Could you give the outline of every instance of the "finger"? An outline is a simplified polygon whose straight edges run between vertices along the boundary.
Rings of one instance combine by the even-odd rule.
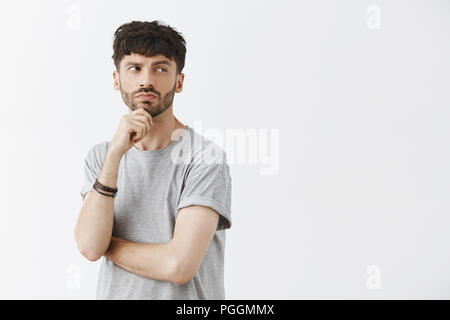
[[[144,134],[143,136],[143,129],[139,127],[138,127],[135,129],[136,133],[132,138],[133,143],[136,143],[143,139]]]
[[[136,113],[144,115],[149,121],[149,122],[152,126],[154,123],[153,124],[153,119],[149,112],[145,109],[144,108],[140,108],[134,111],[136,112]]]
[[[151,125],[147,118],[144,117],[142,121],[144,122],[146,128],[146,132],[149,132],[150,130]]]
[[[148,132],[150,129],[150,124],[148,118],[142,115],[138,114],[139,115],[135,115],[132,119],[142,122],[146,127]]]
[[[145,129],[147,133],[150,129],[150,124],[148,122],[147,118],[146,118],[142,116],[135,116],[135,118],[130,119],[141,125],[145,128]]]
[[[131,124],[133,129],[136,133],[136,135],[134,138],[134,140],[139,140],[143,138],[147,133],[147,130],[145,124],[140,121],[138,121],[133,119],[129,119],[129,123]]]

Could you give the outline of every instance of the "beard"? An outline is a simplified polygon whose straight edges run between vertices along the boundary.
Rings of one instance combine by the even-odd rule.
[[[138,101],[137,99],[133,99],[131,93],[122,90],[122,86],[120,82],[120,90],[122,98],[124,102],[132,112],[140,108],[144,108],[153,118],[161,114],[166,110],[172,105],[175,93],[176,87],[176,81],[175,84],[171,90],[162,97],[154,91],[139,91],[136,95],[140,93],[145,92],[154,94],[157,98],[155,100],[151,101],[146,100],[142,101]]]

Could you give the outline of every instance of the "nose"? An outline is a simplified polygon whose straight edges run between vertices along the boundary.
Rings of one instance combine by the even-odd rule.
[[[152,87],[152,89],[155,85],[154,77],[152,77],[151,72],[151,70],[141,72],[142,76],[140,80],[140,88],[147,88]]]

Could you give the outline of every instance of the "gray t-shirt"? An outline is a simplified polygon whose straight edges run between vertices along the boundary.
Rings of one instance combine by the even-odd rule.
[[[224,278],[224,256],[226,235],[225,230],[231,227],[231,178],[225,151],[212,141],[202,136],[188,125],[179,137],[166,147],[158,150],[139,150],[134,146],[122,157],[119,167],[117,184],[118,192],[114,202],[114,213],[113,236],[134,242],[153,243],[168,243],[172,238],[178,209],[192,205],[200,205],[212,208],[220,214],[217,228],[196,276],[183,285],[143,277],[130,272],[112,263],[109,259],[102,256],[97,288],[97,299],[225,299]],[[93,191],[93,185],[101,170],[110,141],[104,141],[93,146],[86,155],[84,165],[85,178],[81,193],[82,198],[89,191]]]

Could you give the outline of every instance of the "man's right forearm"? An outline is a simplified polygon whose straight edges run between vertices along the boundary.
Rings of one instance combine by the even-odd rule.
[[[80,252],[88,259],[92,261],[96,261],[105,253],[109,246],[112,234],[114,214],[114,198],[103,195],[94,190],[86,194],[75,229],[75,238]],[[102,184],[109,187],[115,188],[117,183],[118,171],[121,158],[121,154],[111,151],[106,154],[102,169],[98,177],[98,181]]]

